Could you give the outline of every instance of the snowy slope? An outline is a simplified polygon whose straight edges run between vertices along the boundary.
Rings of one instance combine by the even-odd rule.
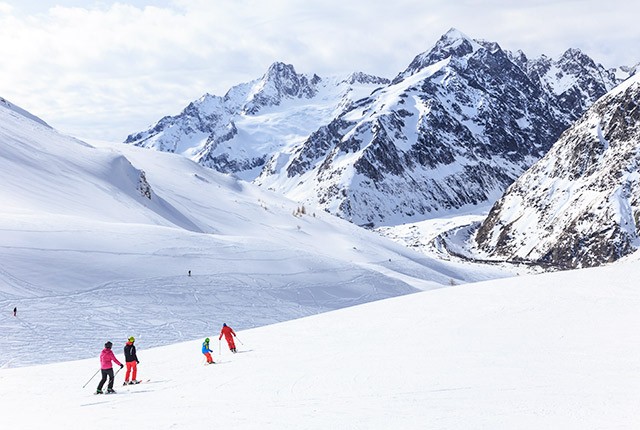
[[[13,113],[17,114],[46,126],[49,127],[49,126],[45,121],[22,108],[13,104],[7,100],[0,96],[0,107],[13,112]]]
[[[148,337],[148,346],[164,345],[197,336],[225,319],[244,329],[450,284],[507,275],[511,272],[435,261],[311,207],[305,208],[276,194],[203,167],[183,157],[124,145],[91,145],[63,135],[12,110],[0,107],[0,198],[3,204],[0,208],[0,307],[8,312],[17,305],[22,324],[14,328],[12,320],[0,322],[0,366],[18,366],[87,356],[96,338],[124,336],[126,332]],[[33,353],[33,345],[43,341],[56,343],[45,355]]]
[[[632,430],[639,428],[640,375],[637,360],[640,350],[640,290],[627,280],[640,277],[638,261],[608,267],[508,279],[423,292],[264,327],[238,332],[240,354],[231,355],[224,345],[219,351],[215,341],[220,326],[202,332],[200,338],[161,348],[149,348],[150,338],[138,337],[139,378],[150,382],[122,388],[123,372],[116,375],[116,395],[95,396],[96,378],[83,387],[97,368],[104,336],[85,347],[92,359],[25,368],[0,370],[0,411],[4,422],[22,430],[47,428],[54,430],[131,428],[136,429],[190,429],[210,427],[248,429],[485,429],[500,430],[575,429],[586,430],[605,429]],[[204,336],[212,336],[217,364],[203,367],[199,344]],[[119,360],[126,337],[111,337]],[[55,351],[61,345],[44,343],[32,347]],[[21,321],[3,317],[15,326]],[[70,324],[60,330],[74,330]]]

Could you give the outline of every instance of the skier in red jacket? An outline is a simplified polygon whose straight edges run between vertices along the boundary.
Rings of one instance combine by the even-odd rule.
[[[232,328],[228,326],[224,323],[221,330],[219,338],[219,341],[222,337],[224,335],[227,342],[230,350],[234,353],[236,353],[237,352],[234,341],[233,337],[237,336],[236,335]]]

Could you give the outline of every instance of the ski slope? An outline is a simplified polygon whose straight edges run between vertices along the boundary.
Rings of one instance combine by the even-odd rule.
[[[204,366],[199,338],[159,348],[148,348],[145,339],[138,339],[139,379],[148,381],[136,386],[122,387],[123,371],[116,376],[116,395],[94,395],[98,377],[82,388],[96,370],[102,345],[96,342],[91,359],[13,369],[0,370],[0,411],[4,421],[19,429],[109,429],[113,428],[192,429],[197,428],[294,429],[635,429],[639,428],[640,374],[637,362],[640,351],[640,290],[628,280],[640,276],[637,260],[603,268],[503,279],[434,290],[374,302],[309,317],[237,332],[239,354],[230,354],[223,339],[220,350],[216,341],[219,327],[202,335],[211,337],[216,365]],[[42,355],[58,348],[57,344],[45,341],[33,346],[33,353]],[[111,338],[120,361],[126,339]]]
[[[0,367],[15,367],[91,357],[96,344],[104,344],[103,338],[137,337],[154,347],[197,338],[225,320],[241,330],[452,284],[512,275],[514,271],[438,261],[310,207],[300,214],[300,204],[232,177],[206,169],[180,156],[121,145],[95,142],[90,144],[62,135],[19,110],[0,106],[0,317]],[[44,341],[57,345],[45,354],[33,354],[33,348]],[[18,320],[14,320],[11,311],[18,307]]]

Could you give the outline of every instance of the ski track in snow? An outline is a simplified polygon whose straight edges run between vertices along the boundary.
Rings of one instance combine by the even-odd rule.
[[[118,341],[133,335],[149,346],[159,346],[216,334],[223,322],[233,322],[234,327],[244,329],[302,317],[387,297],[374,288],[370,292],[346,296],[331,292],[336,289],[331,285],[303,285],[298,280],[280,288],[270,285],[269,278],[258,274],[229,273],[215,276],[181,276],[112,282],[84,291],[65,294],[53,294],[30,298],[0,300],[0,308],[7,309],[17,306],[19,315],[0,314],[0,347],[2,359],[1,365],[26,365],[83,358],[94,356],[106,340]],[[33,354],[33,347],[43,342],[55,344],[47,346],[47,355]],[[364,284],[365,275],[354,273],[352,281],[357,287]],[[261,286],[247,288],[248,283]]]
[[[213,345],[215,365],[203,365],[199,338],[152,349],[147,338],[139,338],[139,378],[149,382],[123,387],[123,371],[117,372],[114,395],[94,395],[98,377],[87,381],[96,370],[99,347],[90,359],[0,370],[0,413],[19,430],[56,429],[111,429],[121,416],[130,428],[189,429],[211,426],[250,429],[391,429],[572,429],[589,430],[604,429],[637,430],[640,379],[637,362],[640,293],[628,280],[639,275],[637,260],[625,265],[514,278],[433,290],[248,330],[237,329],[239,354],[230,353],[224,340]],[[150,301],[180,300],[161,291],[178,283],[189,294],[207,289],[208,277],[184,278],[152,278],[161,287]],[[124,339],[120,339],[115,353],[121,359]],[[235,284],[220,289],[222,296],[235,288]],[[113,283],[108,294],[123,286]]]

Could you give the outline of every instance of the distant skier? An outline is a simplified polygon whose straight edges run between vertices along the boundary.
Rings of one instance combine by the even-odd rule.
[[[207,360],[207,364],[214,364],[214,362],[211,356],[212,350],[211,351],[209,347],[210,339],[206,338],[203,343],[202,346],[202,352],[205,356]]]
[[[18,316],[17,315],[17,307],[14,307],[13,312],[14,317]]]
[[[125,380],[123,385],[129,385],[138,384],[140,381],[137,380],[137,365],[139,362],[136,352],[136,348],[134,344],[135,339],[132,335],[128,340],[124,347],[124,351],[126,366]],[[132,379],[129,381],[130,373]]]
[[[238,352],[237,351],[235,345],[234,339],[233,339],[236,335],[232,328],[228,326],[224,323],[221,330],[219,338],[219,340],[220,340],[224,334],[224,336],[228,344],[229,349],[234,353]]]
[[[191,270],[188,271],[188,276],[191,277]]]
[[[103,394],[102,388],[108,377],[109,379],[107,393],[116,393],[113,389],[114,381],[114,374],[112,366],[112,361],[119,365],[121,369],[124,367],[123,364],[118,361],[111,349],[112,347],[112,342],[108,341],[105,343],[105,347],[102,351],[100,355],[101,370],[102,374],[102,378],[97,388],[96,394]]]

